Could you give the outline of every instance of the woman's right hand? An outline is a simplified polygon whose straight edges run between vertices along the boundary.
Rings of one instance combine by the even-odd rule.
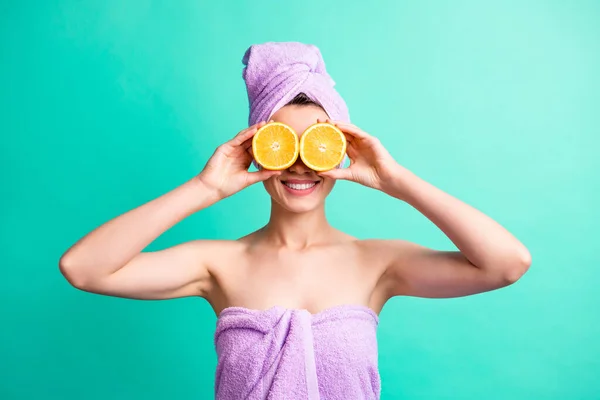
[[[281,171],[262,170],[255,172],[249,172],[248,169],[252,162],[253,158],[251,153],[252,145],[252,139],[255,134],[267,122],[261,122],[241,131],[231,140],[219,146],[211,157],[202,171],[197,178],[209,189],[215,191],[220,199],[230,196],[251,185],[268,179],[273,176],[281,175]]]

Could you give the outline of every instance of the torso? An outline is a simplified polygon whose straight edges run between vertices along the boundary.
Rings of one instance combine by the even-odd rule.
[[[326,243],[303,250],[293,250],[269,247],[256,242],[252,235],[236,241],[220,242],[212,258],[209,268],[212,278],[211,289],[206,297],[218,316],[227,307],[241,307],[257,310],[264,310],[276,306],[292,309],[305,309],[314,314],[341,305],[359,305],[368,307],[378,314],[387,299],[378,288],[385,268],[385,261],[374,252],[368,241],[361,241],[341,233]]]
[[[256,233],[236,241],[213,243],[210,247],[209,273],[212,277],[210,287],[205,296],[218,316],[215,338],[218,362],[215,378],[215,398],[229,398],[233,395],[246,398],[283,398],[283,394],[297,398],[380,398],[380,378],[377,365],[377,317],[386,299],[381,288],[386,265],[385,251],[381,251],[376,241],[360,241],[337,231],[321,244],[298,250],[263,244]]]

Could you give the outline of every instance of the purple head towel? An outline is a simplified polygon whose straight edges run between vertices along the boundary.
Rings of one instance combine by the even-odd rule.
[[[268,121],[273,114],[300,93],[305,93],[309,98],[322,106],[330,118],[349,122],[348,110],[345,102],[334,88],[335,83],[326,70],[324,61],[319,50],[316,46],[295,42],[270,42],[250,46],[243,57],[244,70],[243,75],[246,84],[250,108],[249,125],[253,125],[261,121]]]
[[[377,315],[367,307],[346,305],[335,307],[314,315],[307,311],[275,307],[262,311],[233,307],[223,310],[219,317],[215,334],[215,343],[218,360],[215,384],[215,396],[217,400],[246,399],[292,399],[297,400],[380,399],[380,378],[377,365],[378,359],[376,332],[378,321]]]

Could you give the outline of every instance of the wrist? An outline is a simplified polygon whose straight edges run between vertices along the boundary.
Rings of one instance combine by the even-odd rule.
[[[389,177],[386,181],[382,188],[385,193],[391,196],[407,202],[411,199],[411,192],[419,182],[420,180],[415,174],[400,165],[396,165],[394,169],[391,172]]]
[[[204,182],[199,174],[184,184],[189,190],[190,194],[190,198],[192,199],[194,207],[198,210],[208,207],[222,199],[218,190]]]

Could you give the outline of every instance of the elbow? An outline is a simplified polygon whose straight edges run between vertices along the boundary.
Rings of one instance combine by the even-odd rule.
[[[74,287],[81,290],[86,290],[89,286],[89,280],[75,262],[66,254],[60,258],[59,263],[59,270],[65,279]]]
[[[524,248],[518,256],[511,262],[506,266],[504,270],[503,279],[506,285],[510,285],[516,283],[528,271],[530,266],[532,262],[532,257],[528,250]]]

